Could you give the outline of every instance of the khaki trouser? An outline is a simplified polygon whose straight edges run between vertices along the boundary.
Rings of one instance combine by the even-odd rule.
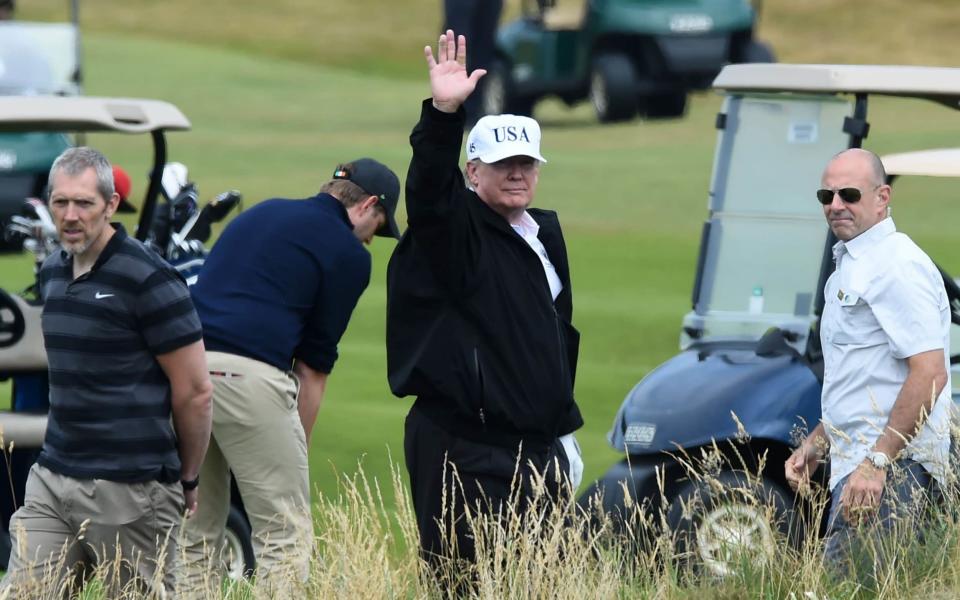
[[[10,519],[12,548],[8,571],[2,583],[3,592],[11,587],[9,598],[21,598],[66,596],[70,586],[78,585],[80,577],[93,571],[105,584],[105,597],[119,597],[123,588],[135,588],[141,596],[160,598],[173,591],[177,552],[176,540],[184,509],[183,493],[179,483],[166,484],[157,482],[122,483],[98,479],[84,480],[61,475],[35,463],[28,477],[23,505]]]
[[[258,588],[283,590],[288,584],[298,585],[306,581],[313,547],[313,531],[311,518],[307,448],[297,404],[298,384],[294,376],[259,361],[220,352],[207,352],[206,357],[214,389],[212,438],[200,474],[199,510],[185,524],[182,530],[185,566],[182,593],[202,596],[209,590],[219,590],[219,573],[224,531],[230,504],[230,471],[234,475],[252,528]]]

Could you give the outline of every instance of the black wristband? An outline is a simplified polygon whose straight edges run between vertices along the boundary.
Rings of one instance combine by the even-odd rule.
[[[183,480],[182,478],[180,482],[184,491],[188,491],[196,489],[199,485],[200,478],[199,474],[192,480]]]

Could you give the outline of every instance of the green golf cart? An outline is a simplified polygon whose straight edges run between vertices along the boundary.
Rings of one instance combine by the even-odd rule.
[[[754,37],[759,1],[741,0],[524,0],[521,17],[501,27],[496,42],[496,61],[489,70],[483,94],[483,109],[486,114],[510,113],[530,115],[537,100],[555,95],[570,105],[589,98],[601,123],[628,120],[639,114],[652,118],[678,117],[684,114],[689,90],[706,89],[726,63],[774,62],[772,50]]]

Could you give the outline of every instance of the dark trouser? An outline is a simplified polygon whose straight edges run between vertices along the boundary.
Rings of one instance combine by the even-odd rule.
[[[473,534],[465,517],[465,507],[470,506],[470,514],[493,514],[513,501],[516,512],[523,513],[534,496],[532,486],[534,473],[546,474],[546,495],[552,499],[561,498],[568,488],[569,465],[561,444],[557,440],[545,447],[525,444],[518,458],[518,449],[480,443],[452,435],[437,425],[414,404],[406,419],[404,448],[423,557],[434,563],[441,557],[453,557],[472,562],[476,558]]]
[[[489,68],[494,60],[496,31],[502,9],[503,0],[444,0],[445,19],[444,30],[451,29],[458,35],[465,35],[467,39],[467,67],[470,72],[477,68]],[[471,125],[482,116],[481,96],[485,79],[481,79],[475,91],[467,99],[464,105],[467,115],[467,124]]]
[[[890,563],[891,558],[906,541],[905,536],[913,536],[915,540],[921,538],[924,520],[932,502],[938,501],[940,497],[939,486],[922,465],[910,459],[898,460],[890,467],[877,515],[860,527],[851,524],[843,517],[839,498],[850,476],[844,477],[834,488],[829,516],[825,555],[825,564],[837,574],[843,576],[851,575],[851,566],[864,575],[873,576],[877,570]]]

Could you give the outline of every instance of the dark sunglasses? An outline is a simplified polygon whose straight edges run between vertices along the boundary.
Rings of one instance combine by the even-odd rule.
[[[835,194],[839,195],[842,201],[847,204],[853,204],[859,202],[863,194],[858,188],[848,187],[836,190],[824,189],[817,190],[816,195],[819,202],[823,205],[828,205],[832,203]],[[875,190],[881,186],[877,185],[872,189]]]

